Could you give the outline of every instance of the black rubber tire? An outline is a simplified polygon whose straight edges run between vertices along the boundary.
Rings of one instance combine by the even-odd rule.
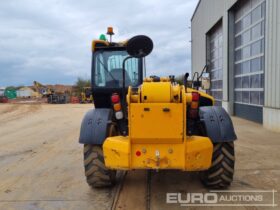
[[[211,166],[208,170],[201,172],[200,177],[203,184],[207,187],[213,189],[225,189],[230,186],[231,183],[233,179],[234,171],[235,158],[234,151],[234,143],[232,142],[222,142],[224,143],[220,143],[214,144],[212,159],[212,164]]]
[[[87,181],[87,183],[91,186],[95,188],[107,187],[111,186],[115,183],[116,177],[116,170],[112,170],[108,169],[105,165],[103,152],[102,147],[101,145],[93,145],[85,144],[84,147],[84,162],[85,174]],[[108,136],[114,136],[116,133],[116,131],[112,124],[108,129]]]

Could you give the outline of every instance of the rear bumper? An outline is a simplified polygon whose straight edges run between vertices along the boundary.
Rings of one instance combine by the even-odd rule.
[[[171,144],[166,143],[158,144],[132,144],[129,138],[130,137],[117,136],[113,137],[110,137],[106,139],[103,145],[103,149],[106,167],[113,169],[129,170],[132,169],[178,169],[186,171],[199,171],[208,169],[211,165],[213,145],[210,139],[206,137],[196,136],[187,137],[187,139],[181,143]]]

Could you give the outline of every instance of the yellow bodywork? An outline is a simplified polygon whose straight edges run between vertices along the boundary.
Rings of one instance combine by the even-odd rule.
[[[189,171],[195,171],[208,169],[211,164],[213,146],[209,138],[205,137],[195,136],[190,137],[180,143],[168,143],[170,144],[159,143],[155,144],[151,143],[140,144],[131,142],[129,137],[116,136],[107,138],[103,145],[103,149],[106,167],[114,169],[120,169],[124,170],[135,169],[177,169]],[[140,154],[138,157],[137,152]]]
[[[89,90],[91,91],[91,87],[84,87],[82,92],[81,93],[81,102],[84,103],[91,103],[93,101],[93,97],[92,92],[89,96],[85,93]]]
[[[185,90],[186,87],[173,84],[167,79],[161,79],[160,82],[154,82],[151,80],[145,80],[143,84],[139,87],[138,92],[132,91],[130,87],[127,94],[128,112],[128,118],[129,136],[120,136],[108,137],[103,144],[103,148],[105,163],[106,167],[113,169],[122,169],[126,170],[135,169],[178,169],[188,171],[196,171],[208,169],[211,164],[213,148],[212,142],[208,137],[196,136],[188,136],[186,129],[186,116],[188,104],[192,102],[191,93],[197,90],[189,89]],[[213,101],[213,98],[204,93],[199,93],[204,95]]]
[[[102,40],[93,40],[92,43],[92,50],[93,52],[97,50],[98,48],[102,48],[110,46],[110,42]],[[128,41],[124,41],[122,42],[114,43],[117,44],[119,46],[126,46],[127,42]]]
[[[182,104],[178,103],[134,103],[130,105],[129,117],[130,133],[131,142],[134,143],[181,143],[183,138],[183,109]],[[163,109],[169,109],[170,111],[164,113]]]

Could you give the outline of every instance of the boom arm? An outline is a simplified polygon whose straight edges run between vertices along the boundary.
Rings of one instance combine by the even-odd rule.
[[[38,92],[43,95],[50,95],[52,93],[51,89],[46,86],[45,86],[40,83],[36,81],[33,82],[35,88],[37,91]]]

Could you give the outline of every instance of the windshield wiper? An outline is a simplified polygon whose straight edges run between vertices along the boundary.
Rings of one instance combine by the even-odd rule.
[[[101,63],[105,70],[111,77],[115,82],[120,82],[118,80],[114,78],[114,77],[111,73],[106,67],[104,63],[97,57],[97,60]]]

